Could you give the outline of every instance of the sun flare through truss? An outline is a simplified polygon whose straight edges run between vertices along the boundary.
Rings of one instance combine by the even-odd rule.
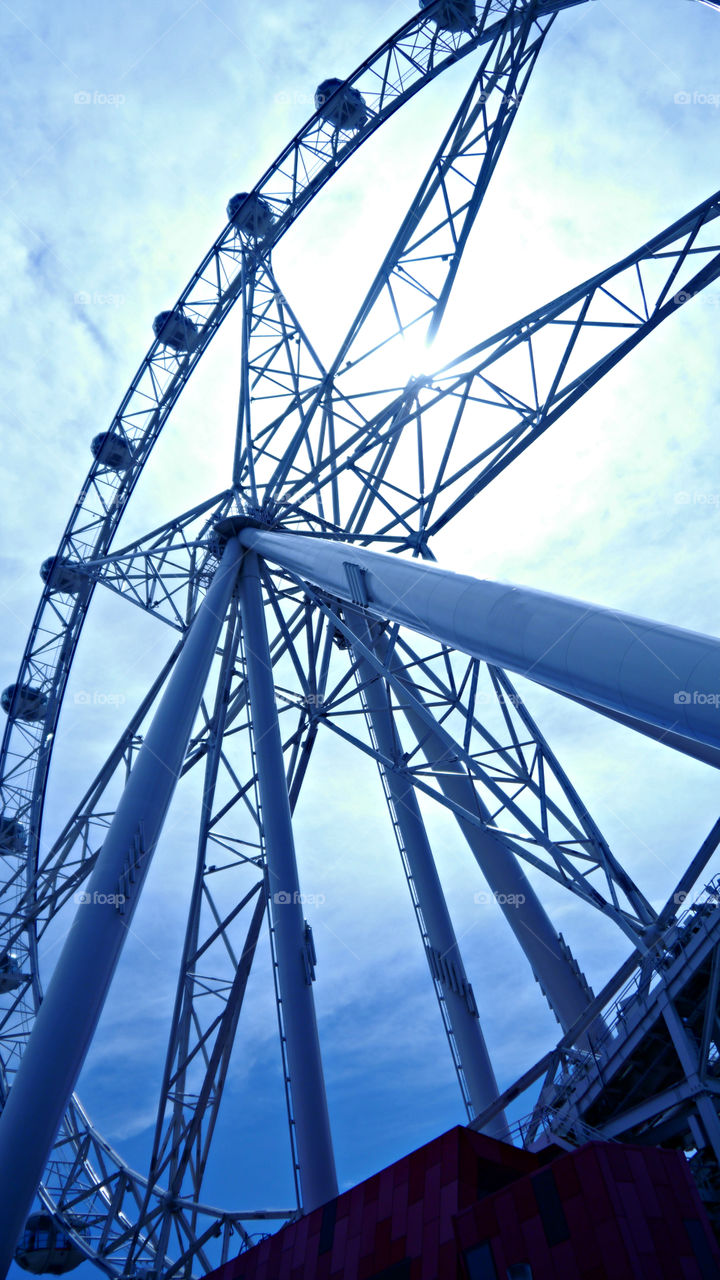
[[[16,680],[2,695],[0,1023],[0,1274],[5,1272],[36,1193],[83,1255],[112,1277],[199,1277],[252,1242],[253,1234],[332,1199],[338,1187],[314,998],[316,957],[294,845],[293,816],[319,735],[333,735],[376,763],[459,1088],[463,1119],[501,1138],[513,1137],[506,1110],[525,1090],[535,1089],[522,1141],[575,1143],[592,1134],[671,1143],[692,1151],[699,1178],[720,1191],[720,916],[717,890],[685,904],[720,841],[720,822],[689,863],[665,909],[658,912],[614,853],[511,680],[517,674],[713,767],[720,765],[720,727],[711,692],[720,688],[720,641],[594,605],[454,573],[436,563],[432,540],[634,348],[720,277],[719,191],[622,259],[473,346],[433,374],[396,377],[407,341],[430,341],[441,324],[472,228],[549,30],[577,0],[423,0],[422,8],[347,78],[319,85],[315,113],[252,190],[231,198],[227,223],[172,308],[156,317],[154,340],[109,427],[92,441],[93,461],[55,555],[42,566],[43,592]],[[134,1170],[97,1131],[74,1093],[178,782],[192,774],[200,781],[197,854],[148,1168]],[[274,270],[273,250],[333,176],[402,107],[437,77],[463,62],[470,84],[332,362],[324,365]],[[56,729],[82,626],[97,588],[112,592],[176,632],[176,646],[60,831],[45,831],[43,809]],[[562,1030],[559,1045],[501,1095],[422,813],[431,801],[455,821]],[[250,974],[266,929],[288,1121],[293,1202],[222,1209],[206,1203],[204,1185]],[[236,303],[242,328],[237,437],[226,489],[124,546],[116,532],[155,443],[199,360]],[[544,877],[615,923],[632,950],[619,972],[597,996],[533,887]],[[49,982],[40,974],[43,940],[63,912],[75,914]]]

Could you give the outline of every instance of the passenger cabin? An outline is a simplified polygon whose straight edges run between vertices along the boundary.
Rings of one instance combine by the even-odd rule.
[[[31,723],[41,721],[47,712],[47,695],[41,690],[28,684],[18,686],[14,684],[6,688],[0,696],[0,707],[9,715],[14,702],[13,717]]]
[[[126,440],[118,433],[111,431],[107,431],[99,434],[94,437],[91,444],[91,450],[94,457],[99,464],[113,471],[121,471],[127,469],[133,461],[133,452]]]
[[[23,984],[24,978],[20,961],[16,953],[8,952],[0,956],[0,995],[14,991]]]
[[[268,203],[255,193],[240,192],[232,196],[227,204],[227,214],[237,231],[256,240],[262,240],[269,234],[274,223],[274,216]]]
[[[34,1214],[28,1219],[24,1232],[15,1251],[15,1259],[19,1266],[35,1275],[49,1274],[54,1275],[62,1275],[76,1268],[85,1260],[85,1256],[70,1239],[66,1231],[56,1219],[47,1212]]]
[[[356,131],[364,125],[368,117],[368,110],[362,94],[351,86],[346,86],[343,81],[336,78],[328,78],[318,85],[315,95],[315,105],[322,118],[339,131]]]
[[[71,560],[54,557],[49,557],[41,564],[40,575],[43,581],[53,591],[65,594],[76,594],[80,589],[83,583],[83,576]]]
[[[420,0],[420,9],[429,11],[428,16],[432,18],[440,30],[453,32],[470,31],[475,24],[476,20],[475,0]]]
[[[19,854],[25,851],[27,841],[26,833],[23,826],[16,818],[3,815],[0,819],[0,854]]]
[[[197,347],[199,339],[199,331],[197,327],[184,313],[180,307],[170,311],[163,311],[156,316],[153,322],[153,332],[160,343],[178,353],[191,352]]]

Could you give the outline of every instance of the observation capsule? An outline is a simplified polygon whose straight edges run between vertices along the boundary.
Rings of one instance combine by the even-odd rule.
[[[15,1251],[15,1259],[19,1266],[35,1275],[49,1274],[62,1275],[76,1268],[85,1260],[85,1256],[69,1238],[63,1227],[46,1211],[29,1216],[23,1235]]]
[[[111,470],[118,471],[127,469],[133,460],[133,452],[124,438],[118,433],[111,431],[106,431],[95,436],[91,443],[92,454],[99,463]]]
[[[368,117],[367,107],[361,92],[350,86],[343,87],[343,81],[336,78],[329,78],[318,85],[315,95],[315,105],[322,118],[339,130],[356,131],[364,125]]]
[[[20,854],[26,849],[27,839],[25,829],[16,818],[3,815],[0,818],[0,854]]]
[[[256,240],[260,240],[266,237],[271,230],[274,223],[274,216],[268,203],[256,194],[243,192],[232,195],[227,206],[227,215],[237,230]]]
[[[50,586],[53,591],[65,594],[75,594],[82,588],[84,577],[71,560],[54,557],[50,557],[43,561],[40,570],[40,575],[44,583]]]
[[[196,326],[184,313],[181,308],[169,311],[163,311],[156,316],[153,322],[153,330],[156,337],[163,345],[177,352],[192,352],[197,346],[199,338],[199,332]]]
[[[41,690],[29,684],[19,685],[13,684],[5,689],[0,697],[0,705],[5,712],[9,713],[17,690],[17,698],[15,705],[14,718],[31,723],[41,721],[47,712],[47,695]]]
[[[0,956],[0,994],[7,994],[22,985],[24,979],[22,974],[20,961],[17,955],[11,951]]]
[[[420,0],[420,10],[433,10],[428,14],[435,22],[439,29],[452,32],[470,31],[476,22],[475,0]]]

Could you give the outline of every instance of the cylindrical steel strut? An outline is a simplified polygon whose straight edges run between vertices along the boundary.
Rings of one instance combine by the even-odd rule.
[[[438,977],[474,1114],[481,1114],[498,1095],[497,1084],[451,919],[413,785],[407,774],[389,767],[384,772],[427,936],[428,958],[433,975]],[[361,654],[354,653],[362,694],[379,750],[388,761],[399,763],[402,749],[387,695],[377,672]],[[350,622],[365,646],[372,647],[373,641],[367,621],[353,611]],[[501,1139],[507,1137],[507,1123],[502,1113],[495,1117],[486,1132]]]
[[[515,935],[563,1030],[567,1031],[581,1015],[590,1000],[588,991],[569,961],[569,955],[514,852],[497,835],[456,814],[457,822],[510,927]],[[436,772],[437,783],[445,795],[470,813],[481,814],[480,803],[472,781],[457,761],[450,759],[443,739],[407,701],[402,709],[410,727],[429,763],[441,758],[443,767]],[[422,694],[396,654],[391,652],[385,635],[381,634],[374,639],[374,647],[382,659],[418,702],[422,702]]]
[[[312,964],[300,890],[289,803],[257,557],[250,551],[245,558],[240,579],[240,596],[244,646],[269,885],[269,905],[274,936],[279,987],[304,1211],[310,1210],[335,1197],[338,1191],[312,985]]]
[[[364,606],[372,616],[396,621],[461,651],[517,673],[602,711],[606,709],[673,733],[676,748],[683,738],[711,746],[720,765],[720,640],[568,598],[455,573],[435,565],[356,547],[332,539],[246,529],[241,536],[245,545],[341,599]]]
[[[65,1111],[69,1103],[99,1019],[182,766],[191,733],[236,580],[243,549],[236,537],[227,542],[222,560],[186,636],[184,645],[129,777],[90,878],[79,898],[78,909],[41,1005],[0,1120],[0,1276],[5,1277]]]

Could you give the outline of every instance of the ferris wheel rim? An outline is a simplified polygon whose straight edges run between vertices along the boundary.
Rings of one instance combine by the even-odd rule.
[[[80,621],[80,625],[77,630],[76,637],[75,641],[70,652],[68,656],[68,672],[70,667],[74,653],[75,646],[79,638],[81,627],[88,610],[90,602],[90,598],[91,592],[88,596],[87,601],[79,601],[78,604],[81,608],[82,616]],[[40,610],[39,608],[38,613],[36,616],[36,622],[41,618],[41,611],[43,607],[44,602],[48,599],[51,593],[48,588],[47,592],[44,591],[42,596]],[[88,475],[84,487],[85,490],[89,483],[92,476],[97,473],[97,466],[92,466]],[[107,542],[107,546],[109,546],[111,538],[123,513],[124,507],[118,511],[118,516],[117,521],[114,526],[110,537]],[[141,468],[134,479],[132,485],[128,491],[126,496],[128,501],[129,500],[135,485],[136,480],[139,479],[140,472]],[[65,533],[58,549],[57,556],[60,557],[62,551],[66,545],[66,536]],[[186,296],[188,286],[184,292],[180,296],[177,306],[182,306],[183,300]],[[143,468],[149,456],[149,449],[143,458],[142,464]],[[352,84],[354,78],[355,72],[353,76],[349,78],[344,84],[348,85]],[[207,348],[208,343],[201,348],[198,360]],[[119,1163],[122,1159],[116,1154],[118,1153],[113,1152],[113,1158],[117,1159]],[[133,1170],[133,1174],[140,1182],[142,1179],[142,1175],[138,1175]],[[62,699],[61,698],[57,705],[57,714],[59,714]],[[21,668],[21,674],[19,678],[18,684],[22,678],[22,673],[24,669],[24,664]],[[156,342],[150,350],[152,351],[156,349],[158,345]],[[260,183],[258,186],[252,190],[256,192],[260,190]],[[213,252],[212,249],[210,255],[203,261],[206,262],[209,260]],[[99,1140],[101,1137],[101,1135],[94,1130]],[[129,1169],[129,1166],[122,1161],[123,1166]],[[412,26],[412,19],[411,22],[405,25],[408,27]],[[228,228],[226,228],[223,235],[227,235]],[[222,238],[215,242],[217,246]],[[113,423],[117,420],[117,416],[113,419]],[[183,386],[187,379],[184,379],[182,385]],[[213,330],[212,337],[216,331],[217,330]],[[77,509],[77,505],[74,510],[73,515]],[[173,407],[175,402],[173,401],[171,408]],[[211,1212],[217,1212],[214,1210],[208,1210]],[[328,174],[327,177],[329,178],[332,174]],[[285,155],[289,149],[286,149],[286,153],[282,153]],[[8,722],[8,730],[10,725],[10,722]],[[27,653],[29,645],[26,649],[26,653]],[[401,28],[401,30],[405,30],[405,28]],[[23,657],[23,665],[25,660]],[[108,1152],[110,1152],[110,1148],[108,1148]],[[422,82],[427,84],[427,81]],[[291,147],[294,144],[290,144]],[[229,223],[228,226],[232,226]],[[197,277],[193,277],[194,280]],[[53,686],[53,692],[55,687]],[[56,724],[56,721],[52,722]],[[288,222],[288,227],[290,224]],[[35,623],[33,625],[35,628]],[[31,632],[32,637],[33,632]],[[70,528],[70,525],[67,527]],[[320,189],[318,186],[318,190]]]
[[[320,182],[308,184],[306,195],[298,201],[292,217],[274,222],[274,234],[262,237],[262,254],[256,244],[255,260],[268,254],[312,200],[355,151],[420,90],[483,43],[489,33],[483,30],[478,36],[449,51],[443,61],[417,80],[409,91],[400,94],[383,114],[378,113],[370,128],[364,128],[344,144],[341,157],[334,155],[322,171]],[[115,501],[94,551],[108,550],[152,449],[180,394],[220,326],[239,296],[237,286],[243,265],[226,293],[235,292],[218,324],[213,326],[206,342],[199,341],[194,350],[189,351],[173,379],[169,392],[160,399],[158,413],[159,427],[142,435],[138,446],[139,467],[133,463],[131,484],[122,489],[122,502]],[[343,89],[352,88],[372,64],[392,48],[399,39],[432,24],[432,11],[435,6],[430,5],[400,27],[340,84]],[[283,163],[317,124],[322,123],[322,110],[320,107],[279,155],[248,194],[248,198],[261,198],[265,187],[282,168]],[[82,510],[82,502],[96,478],[107,470],[97,458],[90,466],[52,560],[58,565],[71,543],[75,519]],[[236,236],[233,221],[229,220],[180,294],[169,315],[182,310],[193,286],[221,249],[232,243]],[[48,581],[43,589],[30,629],[14,688],[23,686],[31,655],[33,639],[39,634],[44,614],[54,592]],[[71,637],[71,647],[58,665],[69,672],[94,589],[94,584],[87,592],[86,599],[79,596],[65,630]],[[539,6],[514,0],[496,0],[499,14],[509,15],[513,10],[522,17],[536,9],[538,16],[549,15],[587,0],[551,0]],[[154,356],[168,348],[156,337],[135,374],[107,430],[109,435],[117,423],[122,423],[123,412]],[[51,713],[44,718],[45,733],[54,734],[62,703],[64,688],[55,696],[60,681],[54,679],[48,691]],[[15,718],[9,714],[4,730],[0,750],[0,771],[7,755]],[[5,781],[5,774],[0,772],[0,784]],[[41,824],[39,820],[36,829],[38,836]],[[146,447],[145,435],[150,436]]]
[[[336,153],[289,214],[276,222],[271,244],[269,236],[255,252],[256,259],[270,252],[304,209],[355,151],[420,90],[483,43],[483,28],[478,26],[477,37],[462,33],[448,37],[433,25],[433,4],[408,20],[342,82],[342,88],[352,88],[368,67],[403,37],[425,28],[431,30],[431,47],[446,45],[446,55],[392,102],[386,112],[377,114],[367,127],[342,145],[341,154]],[[62,648],[47,690],[48,704],[33,782],[31,802],[35,816],[29,836],[28,865],[31,875],[37,865],[43,813],[55,733],[72,664],[95,589],[93,582],[73,601],[62,636]],[[191,373],[221,326],[212,327],[209,338],[181,361],[167,393],[160,399],[156,420],[138,442],[129,485],[118,484],[121,500],[115,502],[102,526],[94,551],[108,551],[153,447]],[[50,580],[45,584],[33,619],[16,680],[16,687],[26,683],[35,647],[48,609],[52,609],[54,592]],[[97,478],[106,470],[97,458],[90,466],[52,561],[58,565],[67,554],[83,503]],[[219,251],[234,243],[236,232],[230,219],[175,302],[173,313],[182,312],[193,286]],[[518,18],[524,18],[531,9],[539,16],[550,15],[585,0],[557,0],[541,5],[514,3],[487,4],[486,13],[493,7],[501,24],[513,10]],[[291,140],[248,195],[260,197],[290,155],[321,118],[320,110]],[[156,337],[131,382],[107,430],[109,435],[119,423],[153,357],[167,349]],[[35,1010],[42,998],[35,927],[27,936]],[[144,1181],[103,1138],[86,1116],[87,1130],[119,1168],[127,1171],[138,1182]],[[16,717],[9,714],[4,731],[0,757],[3,784]],[[236,288],[219,320],[223,321],[240,295]],[[43,1187],[40,1196],[56,1212],[60,1211]],[[70,1107],[85,1115],[79,1099],[74,1096]],[[241,250],[236,280],[241,276],[244,255]]]
[[[343,156],[333,158],[322,171],[322,181],[308,186],[309,193],[299,200],[292,217],[274,222],[274,234],[263,237],[262,256],[271,251],[300,214],[339,169],[379,127],[428,84],[484,41],[479,38],[467,40],[460,49],[453,49],[441,63],[417,81],[409,92],[400,94],[384,114],[378,113],[371,128],[363,130],[343,146]],[[139,467],[133,466],[132,483],[122,492],[122,502],[116,503],[95,550],[108,550],[152,449],[182,390],[220,327],[212,327],[209,339],[188,353],[178,387],[173,379],[172,394],[162,398],[161,407],[170,402],[146,449],[144,437],[141,441],[142,454]],[[54,734],[62,705],[64,688],[60,687],[60,697],[55,697],[63,675],[67,678],[94,590],[93,583],[84,597],[79,595],[64,632],[71,637],[71,646],[57,666],[61,676],[53,680],[47,692],[51,713],[44,718],[45,734]],[[342,83],[342,88],[352,88],[365,71],[401,38],[432,23],[431,6],[407,21],[357,67]],[[322,119],[320,107],[268,168],[248,196],[259,197],[296,147]],[[70,545],[75,518],[82,509],[82,501],[98,475],[106,469],[100,461],[93,460],[52,560],[57,565]],[[193,286],[219,250],[235,239],[236,233],[230,218],[180,294],[172,312],[182,309]],[[24,685],[34,638],[40,633],[42,620],[54,592],[49,582],[44,587],[30,630],[14,687]],[[109,431],[122,420],[123,411],[153,357],[167,348],[156,336],[133,378],[110,424]],[[10,713],[6,723],[0,748],[0,781],[5,782],[2,766],[8,755],[9,741],[16,719]],[[553,0],[539,7],[542,13],[551,13],[586,0]],[[523,16],[533,5],[497,3],[499,14],[506,14],[514,8]],[[240,294],[236,292],[222,318],[227,315]],[[35,833],[38,839],[41,825],[39,821]]]

